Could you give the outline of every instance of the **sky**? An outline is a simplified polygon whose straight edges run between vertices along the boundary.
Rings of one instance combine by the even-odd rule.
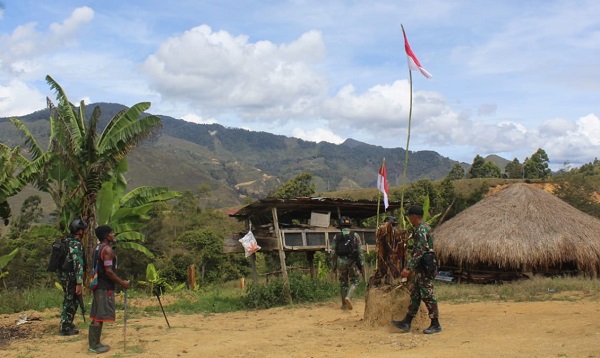
[[[72,104],[110,102],[129,106],[148,101],[153,104],[148,112],[200,123],[210,123],[295,137],[310,141],[340,143],[349,138],[387,148],[407,148],[412,151],[431,150],[456,161],[472,163],[475,156],[495,154],[510,160],[516,158],[521,162],[541,148],[547,153],[552,169],[565,169],[593,161],[600,154],[600,0],[370,0],[296,0],[286,1],[202,0],[128,0],[66,1],[0,0],[0,117],[19,116],[46,108],[46,98],[57,100],[44,78],[49,75],[62,86]],[[421,64],[434,77],[427,79],[418,71],[409,71],[401,26],[405,28],[410,45]],[[405,158],[386,158],[387,162],[395,160],[402,163]]]

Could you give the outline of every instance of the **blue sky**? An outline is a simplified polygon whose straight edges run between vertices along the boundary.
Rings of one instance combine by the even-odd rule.
[[[419,0],[359,1],[355,0],[235,1],[181,1],[129,0],[68,1],[0,0],[0,117],[23,115],[46,107],[46,97],[56,100],[44,78],[50,74],[64,89],[73,103],[115,102],[130,106],[146,100],[152,103],[150,112],[201,123],[214,123],[312,140],[339,143],[349,138],[389,148],[406,147],[410,91],[409,73],[400,24],[404,25],[413,50],[423,66],[435,77],[427,79],[418,72],[412,71],[413,97],[410,150],[432,150],[452,159],[471,163],[475,155],[497,154],[505,158],[524,160],[541,147],[547,152],[553,169],[563,168],[565,161],[575,166],[592,161],[600,154],[600,3],[596,0],[503,0]]]

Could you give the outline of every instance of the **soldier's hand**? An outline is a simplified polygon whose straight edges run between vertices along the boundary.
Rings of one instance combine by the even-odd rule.
[[[75,289],[75,293],[77,296],[81,295],[83,290],[82,289],[82,284],[77,284]]]
[[[126,280],[128,281],[123,281],[121,285],[123,288],[124,289],[128,289],[130,286],[130,281]]]
[[[404,268],[400,274],[402,278],[403,277],[404,278],[409,276],[411,271],[406,268]]]

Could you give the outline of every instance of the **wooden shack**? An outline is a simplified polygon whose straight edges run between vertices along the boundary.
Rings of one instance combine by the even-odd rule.
[[[318,251],[330,252],[330,242],[339,230],[337,223],[339,216],[349,216],[353,221],[352,230],[356,232],[361,236],[364,250],[373,250],[376,246],[375,227],[364,227],[364,220],[377,215],[385,213],[383,202],[368,200],[355,200],[320,197],[299,197],[291,199],[269,198],[261,199],[242,208],[229,215],[246,223],[246,232],[235,233],[229,238],[225,239],[223,249],[224,253],[243,253],[244,249],[239,241],[248,231],[252,231],[262,252],[278,251],[282,262],[285,262],[285,252],[306,252],[310,268],[311,275],[316,275],[312,263],[314,253]],[[400,202],[389,204],[388,213],[400,208]],[[254,274],[254,279],[257,280],[257,276],[253,256],[250,256]]]

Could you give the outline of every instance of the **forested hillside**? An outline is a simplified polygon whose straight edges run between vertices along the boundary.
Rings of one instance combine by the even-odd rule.
[[[402,148],[390,149],[363,143],[350,139],[338,145],[325,142],[315,143],[279,135],[236,128],[228,128],[218,124],[197,124],[161,115],[163,126],[156,136],[133,151],[129,158],[128,180],[132,187],[144,185],[165,186],[177,190],[203,191],[208,194],[208,205],[215,207],[237,205],[247,197],[254,199],[265,196],[283,183],[303,172],[311,172],[318,192],[375,187],[377,172],[385,157],[390,185],[400,185],[405,152]],[[407,172],[407,181],[412,182],[421,179],[437,180],[443,178],[457,162],[432,151],[410,152],[410,161]],[[49,110],[42,110],[19,118],[24,122],[40,143],[44,144],[49,132],[48,124]],[[10,146],[21,145],[23,140],[8,118],[0,118],[0,142]],[[89,105],[86,108],[88,119],[97,104],[101,109],[100,129],[106,125],[107,120],[126,107],[119,104],[102,103]]]

